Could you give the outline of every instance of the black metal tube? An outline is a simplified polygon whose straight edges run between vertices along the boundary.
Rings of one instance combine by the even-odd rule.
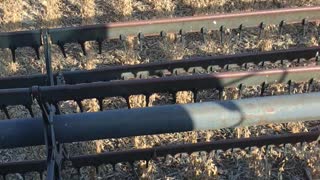
[[[6,148],[23,147],[27,146],[42,145],[44,144],[43,127],[43,124],[41,119],[39,118],[35,118],[37,119],[20,119],[4,120],[0,121],[0,147],[1,149]]]
[[[65,143],[110,138],[115,138],[144,135],[179,132],[197,130],[216,129],[255,125],[261,125],[269,123],[275,123],[320,120],[320,111],[317,110],[320,106],[320,93],[309,93],[296,95],[255,98],[217,102],[198,103],[183,105],[171,105],[146,108],[114,110],[102,112],[62,115],[58,115],[54,117],[54,124],[56,139],[59,143]],[[24,120],[8,120],[0,122],[0,148],[9,148],[16,147],[40,145],[44,144],[43,131],[41,119],[28,119]]]
[[[14,89],[0,89],[0,105],[6,106],[11,105],[31,105],[33,101],[32,98],[30,89],[24,88],[18,88]]]

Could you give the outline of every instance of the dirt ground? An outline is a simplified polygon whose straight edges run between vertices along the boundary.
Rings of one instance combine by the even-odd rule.
[[[35,29],[47,27],[58,27],[134,20],[221,13],[290,7],[320,5],[320,0],[197,0],[108,0],[1,0],[0,5],[0,31],[11,31],[25,29]],[[150,161],[148,168],[145,161],[136,162],[133,169],[124,163],[117,164],[115,171],[110,164],[99,167],[98,175],[91,167],[81,169],[81,179],[88,179],[301,179],[320,178],[320,150],[318,142],[310,144],[289,145],[285,147],[273,147],[267,152],[265,148],[219,152],[186,154],[165,157],[156,161]],[[285,26],[283,35],[279,37],[276,25],[268,26],[264,38],[260,41],[256,28],[245,29],[242,41],[233,30],[228,30],[224,44],[219,44],[218,32],[211,32],[209,41],[202,43],[198,33],[187,34],[185,46],[175,41],[175,35],[169,34],[168,43],[164,43],[157,37],[147,38],[144,50],[140,52],[135,38],[130,38],[127,42],[128,50],[124,50],[121,43],[116,40],[103,43],[103,54],[97,54],[97,44],[87,41],[88,55],[84,57],[79,44],[66,44],[67,58],[64,58],[58,47],[53,46],[53,67],[54,71],[100,68],[112,65],[135,64],[171,60],[178,60],[195,56],[209,56],[257,51],[268,51],[296,47],[319,46],[319,26],[309,23],[307,36],[303,37],[301,24]],[[305,132],[317,126],[319,122],[310,123],[296,123],[276,124],[239,128],[145,136],[116,139],[99,140],[90,142],[67,144],[69,155],[89,154],[130,149],[150,147],[169,144],[192,143],[222,139],[248,137],[263,135]],[[37,61],[35,54],[31,48],[19,48],[16,53],[17,62],[13,64],[9,49],[0,50],[0,76],[8,76],[44,73],[45,69],[44,57]],[[44,147],[31,147],[6,150],[0,150],[0,162],[6,162],[15,160],[38,159],[45,158],[45,152]],[[104,99],[104,109],[111,109],[126,108],[125,99],[118,97]],[[172,96],[168,94],[153,94],[150,99],[149,106],[172,103]],[[199,102],[218,100],[218,93],[213,89],[200,92],[198,99]],[[60,103],[63,113],[73,113],[80,111],[74,100]],[[278,95],[286,93],[287,85],[275,84],[268,88],[266,95]],[[16,118],[29,117],[24,107],[9,107],[9,114]],[[145,107],[145,97],[142,95],[129,97],[131,107]],[[177,103],[192,103],[192,92],[177,92]],[[82,102],[86,111],[93,112],[99,110],[96,99],[89,99]],[[258,96],[261,86],[246,87],[243,94],[244,98]],[[224,99],[237,99],[237,88],[229,88],[224,95]],[[75,169],[67,169],[64,173],[64,179],[78,179]],[[306,88],[306,83],[299,83],[294,86],[294,93],[304,93]],[[20,174],[6,176],[10,179],[23,179]],[[299,64],[286,64],[286,66],[305,66],[309,63],[305,61]],[[280,66],[274,63],[265,68],[275,68]],[[319,92],[320,87],[319,82],[314,89]],[[35,105],[36,116],[41,116]],[[30,173],[26,179],[35,179]],[[0,118],[5,119],[4,113],[0,112]],[[252,67],[248,70],[256,69],[259,67]]]

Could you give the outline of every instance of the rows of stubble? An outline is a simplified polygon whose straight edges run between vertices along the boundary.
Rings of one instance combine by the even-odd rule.
[[[189,0],[144,0],[140,1],[132,0],[79,0],[54,0],[46,1],[32,0],[28,1],[14,0],[0,2],[0,21],[1,31],[7,31],[48,27],[55,27],[101,23],[106,22],[204,14],[287,7],[314,5],[319,5],[320,1],[303,0],[262,1],[244,0],[237,1],[225,0],[203,0],[199,1]],[[233,30],[228,30],[224,44],[219,44],[219,32],[212,32],[209,39],[204,43],[198,33],[187,34],[185,44],[179,43],[175,34],[168,34],[166,42],[158,37],[148,37],[141,52],[137,39],[129,36],[127,43],[128,50],[124,50],[121,43],[116,40],[104,42],[102,55],[97,54],[97,45],[93,42],[87,42],[88,55],[84,57],[79,44],[66,45],[67,58],[63,57],[58,47],[53,45],[52,50],[53,54],[52,63],[54,71],[101,68],[112,65],[135,64],[169,60],[179,60],[196,56],[204,56],[259,51],[269,51],[294,47],[314,46],[319,44],[319,28],[314,24],[310,24],[306,36],[302,38],[300,25],[294,25],[286,26],[282,36],[278,35],[276,26],[268,26],[262,39],[258,39],[258,32],[256,28],[245,29],[241,41]],[[81,169],[81,175],[83,179],[106,178],[139,178],[143,179],[166,178],[174,178],[181,179],[194,177],[198,179],[248,179],[253,177],[266,178],[305,178],[309,176],[315,176],[320,173],[319,156],[319,147],[316,143],[306,144],[283,147],[274,147],[267,151],[264,147],[258,149],[205,153],[182,154],[163,158],[156,161],[150,161],[147,166],[145,161],[136,162],[134,170],[124,163],[116,165],[116,172],[110,165],[100,166],[98,175],[91,167]],[[90,154],[139,148],[146,148],[169,144],[192,143],[222,139],[249,137],[264,135],[305,132],[316,126],[316,122],[310,123],[291,123],[216,130],[179,133],[101,140],[70,144],[66,145],[70,155]],[[0,57],[0,76],[7,76],[45,73],[44,56],[37,60],[31,48],[22,48],[17,50],[17,63],[12,63],[10,50],[1,50]],[[45,158],[45,147],[31,147],[6,150],[0,150],[2,162],[17,160],[36,159]],[[164,93],[155,93],[150,97],[149,106],[172,104],[173,98],[172,94]],[[118,109],[127,107],[125,100],[121,97],[105,98],[103,103],[104,109]],[[218,101],[218,90],[204,90],[199,92],[197,101]],[[193,103],[193,93],[188,91],[181,91],[176,94],[177,104]],[[146,107],[145,95],[134,95],[129,98],[130,105],[134,108]],[[276,95],[285,94],[288,86],[280,84],[273,84],[267,90],[266,95]],[[80,111],[75,101],[67,101],[59,103],[64,113],[73,113]],[[85,111],[90,112],[99,111],[97,99],[88,99],[82,101]],[[9,107],[9,114],[17,118],[29,117],[27,111],[22,107]],[[246,88],[242,93],[245,98],[258,96],[261,89],[260,85]],[[228,88],[223,94],[223,100],[238,99],[238,88]],[[306,83],[294,84],[294,93],[303,93],[307,87]],[[74,169],[67,169],[63,174],[66,179],[78,178]],[[307,66],[309,62],[303,62],[299,64],[293,63],[284,66]],[[277,68],[280,64],[269,64],[264,69]],[[38,106],[34,105],[37,117],[41,115]],[[10,175],[11,179],[20,179],[21,175]],[[261,67],[251,66],[246,70],[255,70]],[[5,119],[4,114],[0,112],[0,118]],[[319,91],[319,85],[314,88]],[[31,175],[27,177],[32,179]]]

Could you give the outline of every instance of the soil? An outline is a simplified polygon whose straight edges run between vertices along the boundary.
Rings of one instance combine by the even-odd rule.
[[[320,0],[197,0],[89,0],[1,0],[0,5],[0,31],[13,31],[25,29],[35,29],[49,27],[60,27],[90,24],[170,17],[225,13],[266,9],[320,5]],[[117,164],[114,171],[111,165],[101,165],[97,174],[93,167],[86,167],[81,169],[81,179],[297,179],[320,178],[320,150],[318,142],[308,144],[288,145],[284,147],[258,148],[220,152],[184,154],[170,156],[154,161],[150,161],[147,167],[145,161],[136,162],[133,169],[126,163]],[[260,51],[268,51],[298,47],[318,46],[320,27],[310,22],[306,36],[302,36],[301,25],[287,25],[284,29],[283,35],[279,36],[277,27],[273,25],[268,26],[264,38],[259,40],[256,28],[246,28],[241,41],[233,30],[227,30],[226,40],[223,44],[219,44],[218,32],[211,32],[209,41],[202,43],[199,33],[187,34],[186,41],[184,45],[175,41],[176,37],[173,33],[168,35],[168,43],[164,43],[157,37],[147,38],[144,49],[141,53],[135,38],[129,38],[127,42],[129,48],[125,51],[120,42],[116,40],[103,43],[103,54],[97,54],[97,45],[93,42],[86,42],[88,56],[84,56],[79,44],[66,44],[67,58],[64,58],[58,47],[54,46],[52,50],[53,55],[52,62],[54,71],[71,71],[81,69],[92,69],[116,65],[145,63],[158,61],[179,60],[197,56],[214,56],[218,55]],[[306,132],[317,126],[319,122],[310,123],[290,123],[225,129],[210,131],[202,131],[113,139],[67,144],[66,147],[70,155],[91,154],[129,149],[144,148],[169,144],[192,143],[222,139],[249,137],[264,135]],[[0,49],[0,77],[9,76],[45,73],[44,56],[37,60],[34,51],[30,48],[19,48],[16,53],[17,62],[13,64],[9,49]],[[45,159],[45,147],[35,147],[0,150],[0,162],[6,162],[31,159]],[[150,97],[149,106],[171,104],[173,99],[171,94],[157,93]],[[125,100],[120,97],[104,98],[104,109],[114,109],[127,108]],[[218,101],[218,93],[214,90],[205,90],[199,93],[198,101]],[[286,94],[287,86],[282,84],[273,84],[267,89],[266,96]],[[74,100],[59,103],[64,114],[79,112],[79,108]],[[9,114],[16,118],[30,117],[23,106],[9,107]],[[146,107],[145,96],[141,95],[130,96],[130,104],[132,108]],[[193,103],[192,93],[187,91],[176,93],[178,104]],[[92,99],[82,101],[85,111],[94,112],[99,110],[97,100]],[[243,94],[245,98],[258,96],[261,88],[257,86],[245,88]],[[230,88],[225,91],[224,100],[237,99],[237,88]],[[67,168],[63,174],[64,179],[79,179],[75,169]],[[294,84],[294,93],[305,93],[306,83]],[[21,174],[7,175],[7,179],[22,179]],[[307,60],[299,64],[285,64],[289,66],[308,66]],[[40,178],[31,173],[26,175],[26,179]],[[265,67],[269,69],[280,67],[279,63]],[[35,104],[36,117],[42,115]],[[315,91],[319,91],[320,87],[319,83],[315,86]],[[0,111],[0,118],[5,119],[4,113]],[[260,69],[254,66],[247,70]]]

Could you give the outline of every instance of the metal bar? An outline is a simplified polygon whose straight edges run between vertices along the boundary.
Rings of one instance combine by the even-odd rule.
[[[61,169],[63,158],[61,146],[56,140],[55,136],[55,132],[53,122],[53,116],[56,112],[55,108],[53,104],[47,104],[41,99],[41,94],[36,94],[40,96],[40,97],[36,96],[36,98],[41,108],[42,114],[44,135],[47,154],[47,175],[46,180],[61,180]],[[51,45],[48,38],[48,31],[47,29],[43,32],[42,36],[44,47],[46,66],[47,74],[46,72],[48,82],[48,86],[54,86],[54,82],[52,69],[51,62]]]
[[[317,53],[320,49],[319,47],[311,47],[313,48],[293,49],[287,50],[283,50],[271,52],[248,53],[233,55],[228,55],[212,57],[194,58],[178,61],[170,61],[159,63],[150,63],[137,65],[133,65],[117,66],[99,69],[88,71],[74,71],[64,72],[63,75],[66,84],[73,84],[93,82],[100,81],[108,81],[113,80],[120,79],[122,74],[127,73],[131,73],[136,76],[139,72],[145,71],[149,73],[149,76],[159,75],[159,71],[163,70],[167,70],[170,72],[177,68],[182,68],[187,71],[194,67],[201,67],[206,69],[210,66],[216,65],[222,67],[228,64],[236,64],[240,66],[246,63],[259,63],[265,61],[275,62],[281,60],[292,60],[300,58],[304,58],[308,60],[315,57]]]
[[[29,31],[9,32],[0,33],[0,48],[9,48],[11,51],[13,62],[17,61],[16,60],[16,57],[15,52],[17,48],[24,47],[32,47],[35,51],[37,57],[39,60],[39,49],[41,45],[41,37],[40,39],[41,30],[33,30]]]
[[[11,105],[31,105],[33,102],[33,97],[37,97],[40,92],[42,102],[56,103],[60,101],[72,100],[76,100],[80,101],[84,99],[95,98],[102,99],[100,98],[120,96],[127,98],[131,95],[143,94],[148,95],[153,93],[170,92],[174,92],[188,90],[192,91],[196,90],[211,89],[221,89],[229,87],[237,87],[241,85],[248,86],[275,83],[287,83],[291,80],[293,82],[307,82],[312,79],[315,80],[320,79],[320,67],[305,67],[299,68],[280,69],[259,71],[227,72],[200,75],[161,77],[163,78],[143,79],[121,81],[100,82],[72,85],[63,85],[51,87],[47,86],[30,88],[10,89],[0,89],[0,105],[6,106]]]
[[[160,34],[159,30],[167,32],[177,32],[182,29],[187,32],[197,32],[204,28],[211,30],[217,30],[222,26],[229,28],[238,28],[240,24],[238,24],[239,22],[246,27],[254,27],[259,25],[262,21],[266,24],[277,24],[284,20],[289,24],[301,22],[305,17],[310,22],[315,21],[320,19],[320,7],[306,7],[302,8],[281,9],[251,12],[243,12],[237,13],[202,16],[187,17],[166,19],[151,20],[115,23],[114,23],[76,27],[58,28],[49,29],[49,33],[51,36],[53,43],[65,43],[76,42],[76,43],[95,40],[110,39],[119,38],[121,34],[127,36],[131,35],[135,36],[141,33],[145,35],[149,35]],[[0,32],[0,48],[14,48],[30,46],[31,47],[38,47],[42,45],[41,40],[41,30],[32,30],[30,31],[6,32]]]
[[[310,142],[317,141],[320,134],[320,131],[316,131],[312,132],[307,132],[292,134],[276,135],[256,137],[249,138],[233,139],[221,140],[210,142],[204,142],[193,144],[170,145],[150,148],[144,149],[139,149],[129,150],[117,152],[110,152],[92,155],[88,155],[69,157],[69,159],[72,163],[72,167],[79,168],[86,166],[98,166],[104,164],[115,164],[121,162],[132,162],[140,160],[150,160],[159,157],[163,157],[169,154],[173,155],[179,153],[188,153],[201,151],[205,151],[209,152],[215,150],[226,150],[236,148],[260,147],[272,145],[278,146],[284,144],[294,144],[304,142]],[[0,164],[0,174],[20,173],[33,172],[41,172],[45,170],[46,164],[46,160],[38,160],[36,161],[31,161],[13,162]]]
[[[80,141],[85,141],[110,138],[114,138],[179,132],[198,130],[216,129],[257,125],[262,125],[272,123],[281,123],[302,121],[312,121],[320,119],[320,111],[318,111],[320,104],[320,93],[310,93],[306,94],[289,95],[265,97],[236,100],[178,105],[170,105],[147,108],[113,110],[102,112],[61,115],[54,116],[53,124],[55,128],[56,140],[60,143],[68,143]],[[0,122],[0,148],[9,148],[40,145],[44,145],[42,122],[38,119],[26,119],[24,120],[4,120]]]
[[[239,27],[240,23],[246,27],[258,27],[261,22],[265,24],[279,24],[283,19],[288,23],[294,23],[301,22],[305,17],[310,21],[320,20],[320,7],[305,7],[303,8],[282,9],[250,12],[244,12],[229,14],[224,14],[204,16],[185,17],[179,18],[164,19],[114,23],[78,27],[58,28],[50,29],[49,33],[54,44],[63,43],[77,43],[87,41],[95,41],[103,39],[118,39],[120,35],[131,36],[138,36],[139,32],[146,36],[155,35],[159,35],[161,31],[174,33],[178,33],[182,29],[186,32],[200,32],[201,28],[205,28],[209,30],[218,30],[222,26],[235,29]]]
[[[3,175],[14,173],[19,173],[38,172],[42,172],[46,170],[46,161],[42,160],[31,160],[29,161],[10,162],[4,163],[0,163],[0,174]]]
[[[278,24],[283,21],[285,21],[290,24],[300,22],[308,18],[308,22],[316,21],[320,19],[320,7],[306,7],[302,8],[296,8],[249,12],[242,12],[238,13],[188,17],[165,19],[129,22],[102,24],[77,27],[58,28],[48,29],[52,43],[59,45],[65,57],[64,43],[80,43],[84,51],[84,41],[96,41],[100,44],[104,39],[117,39],[121,36],[138,36],[139,34],[143,34],[147,36],[154,35],[158,35],[162,32],[170,32],[177,33],[181,31],[186,32],[199,32],[204,28],[210,30],[217,30],[222,27],[237,29],[240,25],[248,27],[256,27],[263,22],[263,24]],[[42,30],[33,30],[29,31],[9,32],[0,32],[0,48],[9,48],[12,53],[13,61],[15,61],[15,50],[20,47],[31,47],[35,49],[37,58],[39,58],[38,50],[41,45],[41,34]]]
[[[115,164],[121,162],[132,162],[140,160],[150,160],[159,157],[164,157],[169,154],[174,155],[180,153],[190,153],[194,152],[205,151],[209,152],[215,150],[221,150],[225,151],[229,149],[239,148],[242,149],[250,147],[261,147],[271,145],[294,144],[304,142],[310,142],[317,141],[320,134],[319,130],[312,132],[308,132],[293,134],[275,135],[255,137],[249,138],[233,139],[221,140],[210,142],[203,142],[192,144],[170,145],[163,146],[151,148],[130,150],[117,152],[111,152],[93,155],[86,155],[75,157],[70,157],[70,162],[71,160],[73,166],[78,168],[86,166],[98,166],[104,164]]]
[[[47,79],[46,75],[42,74],[38,74],[36,75],[17,76],[8,77],[4,77],[0,78],[0,89],[20,88],[25,88],[38,85],[39,86],[43,86],[47,85]]]
[[[31,31],[27,31],[7,32],[0,32],[0,48],[10,48],[29,47],[39,47],[42,45],[41,40],[41,30],[32,30]]]
[[[53,72],[52,73],[51,56],[51,45],[48,38],[48,31],[47,29],[43,31],[42,37],[44,44],[44,49],[45,57],[46,69],[47,81],[47,85],[50,86],[54,85]]]
[[[253,63],[258,64],[262,62],[275,62],[281,60],[293,60],[303,58],[308,60],[315,57],[320,48],[318,47],[302,48],[296,48],[285,50],[281,50],[266,52],[245,53],[233,55],[227,55],[208,57],[192,58],[179,61],[171,61],[133,65],[115,66],[87,71],[68,71],[62,73],[66,84],[74,84],[101,81],[108,81],[118,79],[120,79],[122,74],[130,72],[135,75],[142,71],[147,71],[150,76],[159,75],[159,71],[163,70],[167,70],[170,72],[177,68],[182,68],[187,71],[194,67],[201,67],[206,69],[210,66],[218,66],[223,67],[230,64],[235,64],[241,66],[246,63]],[[47,83],[46,75],[32,75],[30,76],[21,76],[0,78],[0,89],[17,88],[36,86],[45,86]],[[54,74],[54,78],[55,80],[59,74]]]
[[[0,90],[0,106],[19,105],[31,105],[33,102],[30,89],[24,88],[18,88],[16,89],[4,89]]]
[[[217,89],[221,89],[231,87],[237,87],[241,84],[247,86],[260,85],[263,83],[286,83],[290,80],[296,82],[306,82],[313,78],[314,79],[320,79],[320,67],[305,67],[299,68],[280,69],[260,71],[229,72],[187,76],[176,76],[148,79],[142,79],[121,81],[99,82],[84,84],[69,85],[50,87],[39,87],[41,93],[41,97],[44,101],[53,102],[59,101],[92,98],[113,97],[117,96],[128,97],[131,95],[145,94],[160,93],[164,92],[191,91],[195,89],[199,90],[216,88]]]

